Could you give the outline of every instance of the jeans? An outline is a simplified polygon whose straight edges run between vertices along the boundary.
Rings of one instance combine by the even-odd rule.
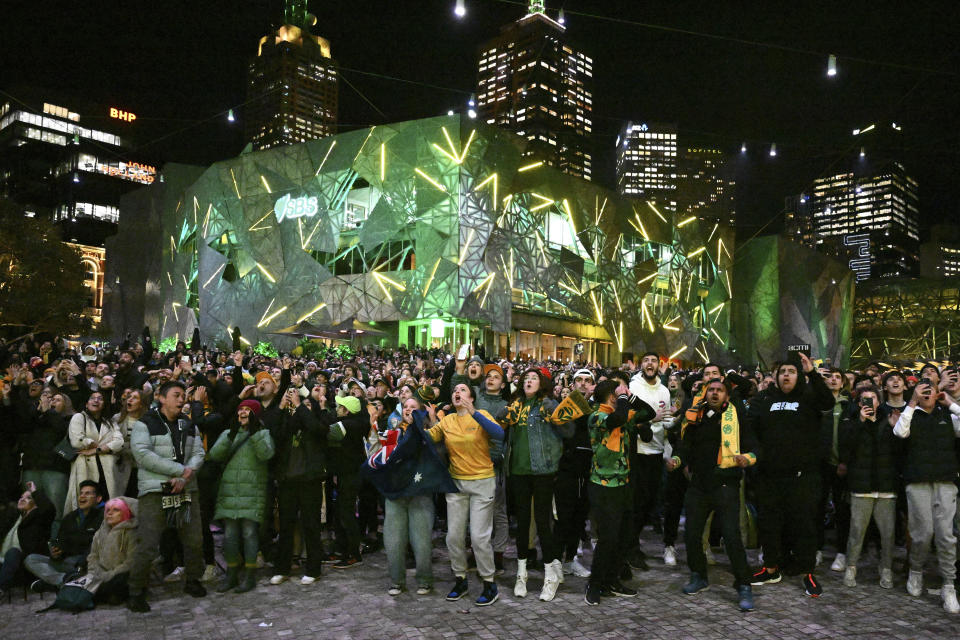
[[[87,558],[83,555],[79,555],[64,557],[60,559],[54,559],[48,556],[40,554],[29,554],[23,562],[26,569],[44,583],[54,586],[58,586],[62,583],[65,576],[80,567]]]
[[[241,562],[241,554],[247,567],[256,566],[256,561],[259,544],[259,523],[253,520],[245,518],[236,519],[230,518],[223,518],[224,532],[223,553],[228,567],[238,567]]]
[[[910,567],[911,571],[922,571],[930,545],[931,537],[935,543],[940,573],[944,581],[952,583],[956,576],[956,566],[957,540],[953,532],[953,523],[956,511],[957,487],[951,482],[934,482],[932,483],[912,483],[907,485],[906,489],[908,504],[910,538],[912,542],[909,555]]]
[[[510,475],[517,521],[517,559],[527,559],[527,538],[530,527],[531,511],[536,524],[544,565],[560,557],[557,541],[553,531],[553,500],[555,477],[552,473],[548,475]]]
[[[23,557],[23,552],[18,548],[14,547],[9,549],[3,557],[0,566],[0,589],[8,588],[21,574]]]
[[[632,510],[633,503],[632,488],[629,484],[617,487],[605,487],[590,481],[588,489],[591,507],[597,526],[597,542],[594,552],[589,583],[601,587],[618,581],[620,569],[625,559],[625,552],[630,545],[630,538],[632,530]]]
[[[494,498],[496,487],[496,479],[491,477],[477,480],[467,480],[453,479],[460,492],[446,494],[448,528],[446,542],[450,558],[452,572],[459,577],[467,577],[467,558],[465,544],[467,522],[469,518],[471,544],[474,552],[478,574],[483,581],[494,581],[495,567],[491,542]]]
[[[692,484],[687,488],[685,500],[686,515],[685,538],[688,565],[691,571],[707,579],[707,563],[703,546],[702,538],[710,513],[714,512],[721,521],[722,536],[734,577],[734,588],[743,585],[749,585],[751,577],[740,532],[740,496],[739,481],[710,488]]]
[[[860,556],[864,539],[872,516],[878,527],[881,539],[881,568],[892,569],[892,559],[894,547],[894,537],[896,502],[896,498],[879,498],[851,496],[851,518],[848,541],[846,546],[847,566],[852,568],[856,566]]]
[[[277,574],[289,575],[291,568],[294,534],[297,523],[300,523],[301,534],[307,553],[307,561],[304,575],[316,578],[321,575],[323,554],[321,535],[321,511],[323,500],[325,483],[319,479],[309,480],[284,480],[280,482],[277,491],[279,510],[279,539],[274,567]]]
[[[142,495],[139,499],[138,528],[140,541],[133,555],[129,579],[129,592],[134,595],[140,595],[146,587],[152,562],[158,553],[158,546],[162,532],[167,526],[167,515],[161,507],[161,495],[158,491]],[[197,492],[192,492],[187,514],[184,514],[182,524],[176,529],[183,547],[185,576],[188,581],[199,580],[202,576],[204,568],[199,497]]]
[[[56,519],[59,520],[63,517],[63,513],[67,494],[68,475],[62,472],[45,470],[24,470],[22,479],[24,484],[29,481],[33,481],[39,489],[43,490],[45,494],[53,504],[56,510]]]
[[[820,493],[820,476],[818,472],[802,472],[789,476],[774,476],[762,475],[757,478],[757,494],[759,506],[759,537],[763,549],[765,566],[772,568],[782,566],[792,551],[798,572],[805,574],[814,572],[817,547],[817,518]],[[789,548],[784,549],[783,538],[788,534],[791,541]]]
[[[504,475],[501,470],[497,469],[495,494],[493,510],[493,535],[492,546],[495,553],[504,553],[507,549],[509,541],[509,518],[507,512],[507,502],[506,485]]]
[[[644,527],[650,522],[652,513],[655,507],[664,470],[663,454],[632,454],[631,459],[631,473],[630,484],[633,489],[633,526],[632,539],[635,545],[639,545],[639,537]]]
[[[432,550],[432,531],[434,516],[433,495],[419,495],[385,500],[385,511],[383,527],[384,543],[388,561],[390,578],[393,584],[405,586],[406,570],[406,553],[408,542],[412,545],[416,562],[416,577],[418,586],[433,586],[433,576],[431,560]]]

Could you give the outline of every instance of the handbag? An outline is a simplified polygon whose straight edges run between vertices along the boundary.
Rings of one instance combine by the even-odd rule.
[[[72,462],[78,457],[78,452],[72,445],[70,441],[69,435],[66,435],[53,449],[54,453],[55,453],[67,462]]]

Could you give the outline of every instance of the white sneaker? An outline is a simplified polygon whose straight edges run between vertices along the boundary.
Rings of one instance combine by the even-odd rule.
[[[923,587],[923,576],[922,571],[916,571],[910,570],[906,588],[908,593],[913,596],[918,597],[922,595]]]
[[[388,595],[393,596],[398,596],[402,594],[403,588],[399,585],[392,585],[388,590]]]
[[[839,572],[843,572],[847,567],[845,554],[841,553],[838,553],[835,558],[830,568],[832,571]]]
[[[201,582],[209,582],[215,580],[218,574],[218,569],[216,565],[210,564],[206,564],[204,572],[201,578]]]
[[[171,583],[178,582],[183,578],[185,571],[185,567],[176,567],[171,573],[164,577],[164,582]]]
[[[676,566],[677,563],[675,547],[671,545],[664,548],[663,559],[665,565],[670,566]]]
[[[857,586],[856,579],[856,567],[852,566],[846,566],[843,581],[844,587],[852,588]]]
[[[554,599],[562,577],[562,572],[559,559],[544,565],[544,570],[545,576],[541,592],[539,598],[542,601],[551,601]]]
[[[577,577],[589,578],[591,574],[591,570],[587,568],[580,562],[578,557],[575,557],[573,561],[569,564],[571,565],[571,569],[570,573]]]
[[[280,574],[272,576],[269,582],[272,585],[278,585],[283,583],[288,580],[288,576]]]
[[[526,559],[518,559],[518,564],[517,575],[514,590],[514,596],[521,599],[527,595],[527,590],[526,586],[527,576]]]
[[[815,565],[817,568],[821,564],[823,560],[823,556],[822,551],[818,550],[816,553],[815,560]]]
[[[314,577],[305,575],[300,578],[300,584],[306,586],[311,585],[315,583],[317,579]]]
[[[433,590],[432,586],[420,585],[416,591],[417,595],[429,595]]]
[[[955,588],[952,584],[944,584],[941,590],[941,597],[943,601],[943,607],[946,612],[953,614],[960,613],[960,602],[958,602],[957,596]]]
[[[886,589],[893,589],[893,578],[892,569],[884,568],[881,571],[880,583],[880,587]]]

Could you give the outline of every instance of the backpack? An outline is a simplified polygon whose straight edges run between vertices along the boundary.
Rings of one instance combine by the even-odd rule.
[[[76,613],[94,609],[94,593],[86,589],[85,587],[89,580],[88,576],[76,576],[69,581],[64,583],[59,590],[55,600],[49,607],[37,612],[47,611],[51,609],[59,609]]]

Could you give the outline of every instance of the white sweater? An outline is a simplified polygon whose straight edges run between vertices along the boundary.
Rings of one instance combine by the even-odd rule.
[[[644,379],[642,373],[638,373],[631,380],[629,387],[630,392],[650,405],[653,409],[661,409],[670,407],[670,392],[660,381],[658,376],[652,385]],[[648,443],[637,439],[637,452],[646,455],[658,454],[662,455],[664,452],[666,436],[664,429],[672,423],[672,417],[668,415],[664,420],[650,423],[654,438]]]

